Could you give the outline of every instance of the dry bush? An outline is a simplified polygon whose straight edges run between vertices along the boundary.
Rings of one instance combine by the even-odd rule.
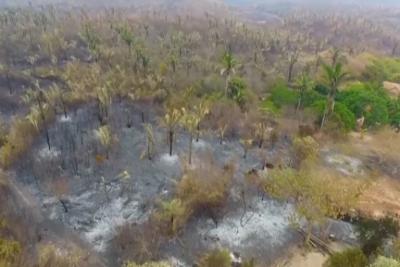
[[[113,247],[119,256],[125,261],[133,261],[139,263],[145,263],[145,262],[157,260],[159,256],[159,249],[160,245],[164,242],[164,238],[160,233],[159,225],[151,217],[148,221],[143,224],[139,225],[134,224],[132,225],[125,225],[119,228],[118,233],[112,242]]]
[[[160,206],[157,212],[152,216],[157,222],[158,228],[163,234],[167,236],[172,237],[176,236],[180,230],[184,227],[191,214],[190,206],[188,206],[179,199],[173,199],[169,201],[161,202]]]
[[[218,209],[223,207],[228,195],[234,172],[234,165],[232,164],[226,165],[223,169],[211,162],[207,162],[195,168],[186,170],[182,178],[177,185],[177,190],[176,194],[178,199],[179,199],[187,206],[189,210],[196,214],[202,213],[211,216],[215,221]]]
[[[36,135],[36,131],[33,126],[28,120],[20,118],[13,119],[7,139],[7,140],[3,147],[1,147],[0,154],[0,163],[4,168],[8,167],[24,153],[27,151],[33,142],[34,138]]]
[[[8,168],[21,156],[30,148],[34,140],[42,130],[46,128],[48,124],[54,120],[55,115],[51,109],[46,109],[42,112],[44,112],[45,121],[42,120],[39,113],[33,111],[36,110],[32,108],[30,113],[24,118],[17,117],[12,121],[9,132],[7,136],[7,140],[1,148],[0,146],[0,165],[4,168]]]
[[[51,245],[45,245],[39,247],[38,252],[38,267],[78,267],[89,266],[84,263],[84,255],[82,251],[78,248],[74,248],[70,251],[66,251],[65,249],[56,248],[55,246]]]
[[[165,202],[161,202],[160,206],[152,217],[158,226],[160,233],[170,237],[176,236],[184,227],[191,216],[200,215],[210,216],[217,225],[218,212],[224,205],[227,198],[234,171],[233,165],[229,165],[224,168],[221,168],[211,162],[207,162],[195,168],[185,170],[182,178],[178,183],[176,189],[176,195],[174,199]]]
[[[295,159],[297,164],[300,165],[304,160],[309,159],[314,160],[316,159],[319,152],[319,144],[310,136],[306,136],[308,137],[300,138],[295,138],[293,141],[293,146]]]
[[[244,119],[244,115],[238,106],[233,103],[226,101],[219,101],[213,105],[211,109],[210,114],[203,124],[207,128],[209,128],[215,131],[220,131],[218,130],[225,126],[225,137],[239,137],[239,132],[243,129]]]
[[[389,128],[384,128],[371,136],[372,138],[367,142],[367,146],[373,151],[383,157],[387,157],[391,159],[400,159],[400,134],[396,133],[396,132]]]

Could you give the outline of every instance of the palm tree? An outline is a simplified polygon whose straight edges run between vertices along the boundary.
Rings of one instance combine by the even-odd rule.
[[[30,113],[26,117],[38,132],[40,132],[40,128],[43,126],[45,131],[46,139],[48,146],[49,150],[51,150],[50,139],[48,129],[46,124],[48,119],[45,115],[49,113],[49,105],[45,102],[46,98],[45,99],[45,94],[41,89],[38,81],[35,81],[35,90],[29,89],[22,97],[22,101],[27,104],[31,105]]]
[[[326,122],[328,116],[334,111],[336,94],[340,85],[346,77],[347,75],[348,74],[343,71],[343,66],[341,63],[337,63],[333,66],[330,66],[325,64],[323,65],[324,71],[324,77],[326,81],[326,83],[329,88],[329,92],[327,96],[327,100],[324,112],[321,123],[321,129],[323,128]]]
[[[106,153],[106,157],[108,160],[109,156],[109,151],[111,147],[113,142],[113,138],[111,130],[109,126],[105,125],[106,126],[101,126],[99,129],[95,130],[95,133],[101,144],[105,149]]]
[[[225,137],[226,131],[228,127],[227,124],[223,123],[222,125],[221,123],[218,127],[218,133],[220,141],[221,146],[223,143],[223,141]]]
[[[197,130],[200,122],[200,118],[196,113],[183,109],[183,115],[181,121],[182,125],[189,133],[189,156],[188,160],[190,165],[192,162],[192,151],[193,137]]]
[[[134,44],[135,39],[134,36],[127,26],[123,26],[119,28],[118,27],[117,31],[119,34],[121,38],[126,44],[127,45],[129,50],[129,54],[132,55],[132,48]]]
[[[297,88],[299,92],[299,96],[297,105],[296,109],[296,113],[301,109],[302,105],[303,98],[305,93],[310,90],[314,87],[314,82],[306,72],[305,72],[301,74],[301,75],[297,80],[295,86],[296,90]]]
[[[209,105],[204,100],[197,105],[196,104],[193,108],[193,110],[196,115],[198,119],[198,123],[196,126],[196,142],[200,141],[199,140],[201,128],[200,130],[200,124],[203,119],[210,113]]]
[[[54,109],[55,113],[57,113],[57,106],[61,106],[65,118],[67,118],[67,110],[65,101],[64,97],[64,93],[56,83],[53,83],[48,90],[44,93],[46,99],[50,106]]]
[[[144,123],[146,124],[143,124],[146,134],[146,149],[142,154],[142,159],[145,155],[150,160],[152,160],[152,158],[154,150],[155,141],[153,129],[152,125],[148,123]]]
[[[108,88],[106,87],[100,87],[98,88],[97,89],[97,93],[98,113],[98,117],[101,124],[105,124],[106,119],[108,118],[109,112],[109,107],[111,106],[112,102],[112,97],[110,92]]]
[[[9,64],[0,64],[0,72],[5,75],[6,80],[8,89],[9,89],[9,94],[12,95],[13,93],[13,87],[11,81],[11,68],[7,65]]]
[[[221,75],[224,76],[225,76],[225,97],[227,97],[228,93],[229,82],[231,77],[231,75],[235,73],[235,68],[237,64],[237,62],[233,55],[230,51],[226,51],[222,59],[223,68],[221,71]]]
[[[259,122],[254,125],[255,140],[259,141],[258,142],[258,147],[261,149],[265,140],[266,135],[270,132],[270,130],[265,122]]]
[[[288,77],[287,79],[288,83],[291,83],[292,81],[293,72],[295,64],[298,62],[299,53],[296,51],[292,52],[290,52],[288,56],[288,61],[289,65],[288,70]]]
[[[182,117],[182,111],[175,108],[169,108],[166,113],[161,119],[161,125],[163,126],[167,129],[168,133],[169,151],[170,156],[172,156],[173,152],[173,143],[175,131]]]
[[[36,105],[32,106],[29,113],[26,117],[26,118],[34,127],[35,129],[39,134],[41,126],[44,126],[46,141],[49,151],[51,150],[50,138],[48,130],[46,124],[46,120],[45,113],[47,113],[49,105],[45,104]]]
[[[244,153],[243,158],[246,159],[247,157],[248,150],[252,147],[253,143],[254,140],[252,139],[241,139],[240,142],[242,145],[244,149]]]

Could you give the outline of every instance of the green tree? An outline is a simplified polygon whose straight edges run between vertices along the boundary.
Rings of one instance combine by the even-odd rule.
[[[246,83],[240,78],[239,77],[235,77],[229,81],[228,84],[228,97],[235,101],[239,106],[242,110],[244,108],[246,99],[245,98]]]
[[[303,105],[303,99],[305,94],[313,89],[314,85],[314,83],[313,81],[307,73],[302,73],[295,83],[295,87],[298,91],[298,100],[296,110],[297,113],[302,107]]]

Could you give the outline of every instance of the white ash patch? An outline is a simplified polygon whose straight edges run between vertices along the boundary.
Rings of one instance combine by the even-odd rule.
[[[198,150],[203,150],[209,147],[209,144],[203,140],[201,139],[199,139],[199,141],[194,140],[193,143],[193,147]]]
[[[72,122],[70,121],[72,121],[72,117],[68,115],[67,116],[63,115],[61,115],[60,117],[59,115],[58,121],[62,123]]]
[[[354,175],[362,175],[364,172],[362,167],[363,165],[361,160],[356,158],[336,153],[334,154],[328,154],[325,158],[326,162],[331,165],[335,167],[338,171],[345,175],[349,176]]]
[[[172,156],[168,154],[163,154],[160,159],[161,161],[162,162],[169,165],[174,165],[178,163],[179,162],[179,158],[178,155],[174,154]]]
[[[47,146],[46,144],[46,146],[40,149],[38,153],[39,157],[43,159],[50,159],[59,157],[61,154],[61,152],[60,151],[53,148],[52,148],[49,150]]]
[[[106,250],[108,242],[116,235],[118,227],[139,218],[141,214],[139,210],[139,203],[135,201],[125,204],[127,200],[126,198],[118,198],[98,209],[93,215],[93,219],[95,222],[94,226],[87,232],[85,234],[86,239],[92,244],[97,251],[102,252]]]
[[[255,203],[252,210],[248,210],[245,214],[238,212],[236,214],[226,217],[219,223],[217,228],[211,223],[204,229],[200,230],[202,235],[209,236],[213,239],[218,240],[224,246],[235,249],[242,249],[254,246],[254,240],[256,239],[263,240],[271,245],[279,245],[284,243],[290,226],[289,217],[293,211],[293,207],[290,205],[284,205],[274,201],[259,201]],[[214,227],[213,229],[209,229],[209,227]]]
[[[179,267],[188,267],[191,265],[186,264],[186,263],[179,259],[174,257],[170,257],[168,260],[168,262],[172,265],[170,266]]]

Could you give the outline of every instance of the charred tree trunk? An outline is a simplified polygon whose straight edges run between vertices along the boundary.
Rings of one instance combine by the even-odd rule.
[[[197,124],[197,128],[196,131],[197,129],[196,136],[196,142],[199,142],[200,132],[200,123]]]
[[[169,152],[170,156],[172,156],[173,150],[173,143],[174,131],[170,130],[169,133]]]
[[[194,134],[190,133],[189,144],[189,165],[193,164],[192,163],[192,151],[193,135]]]
[[[7,84],[9,90],[9,94],[12,95],[13,93],[13,88],[11,83],[10,74],[7,72],[6,76]]]

